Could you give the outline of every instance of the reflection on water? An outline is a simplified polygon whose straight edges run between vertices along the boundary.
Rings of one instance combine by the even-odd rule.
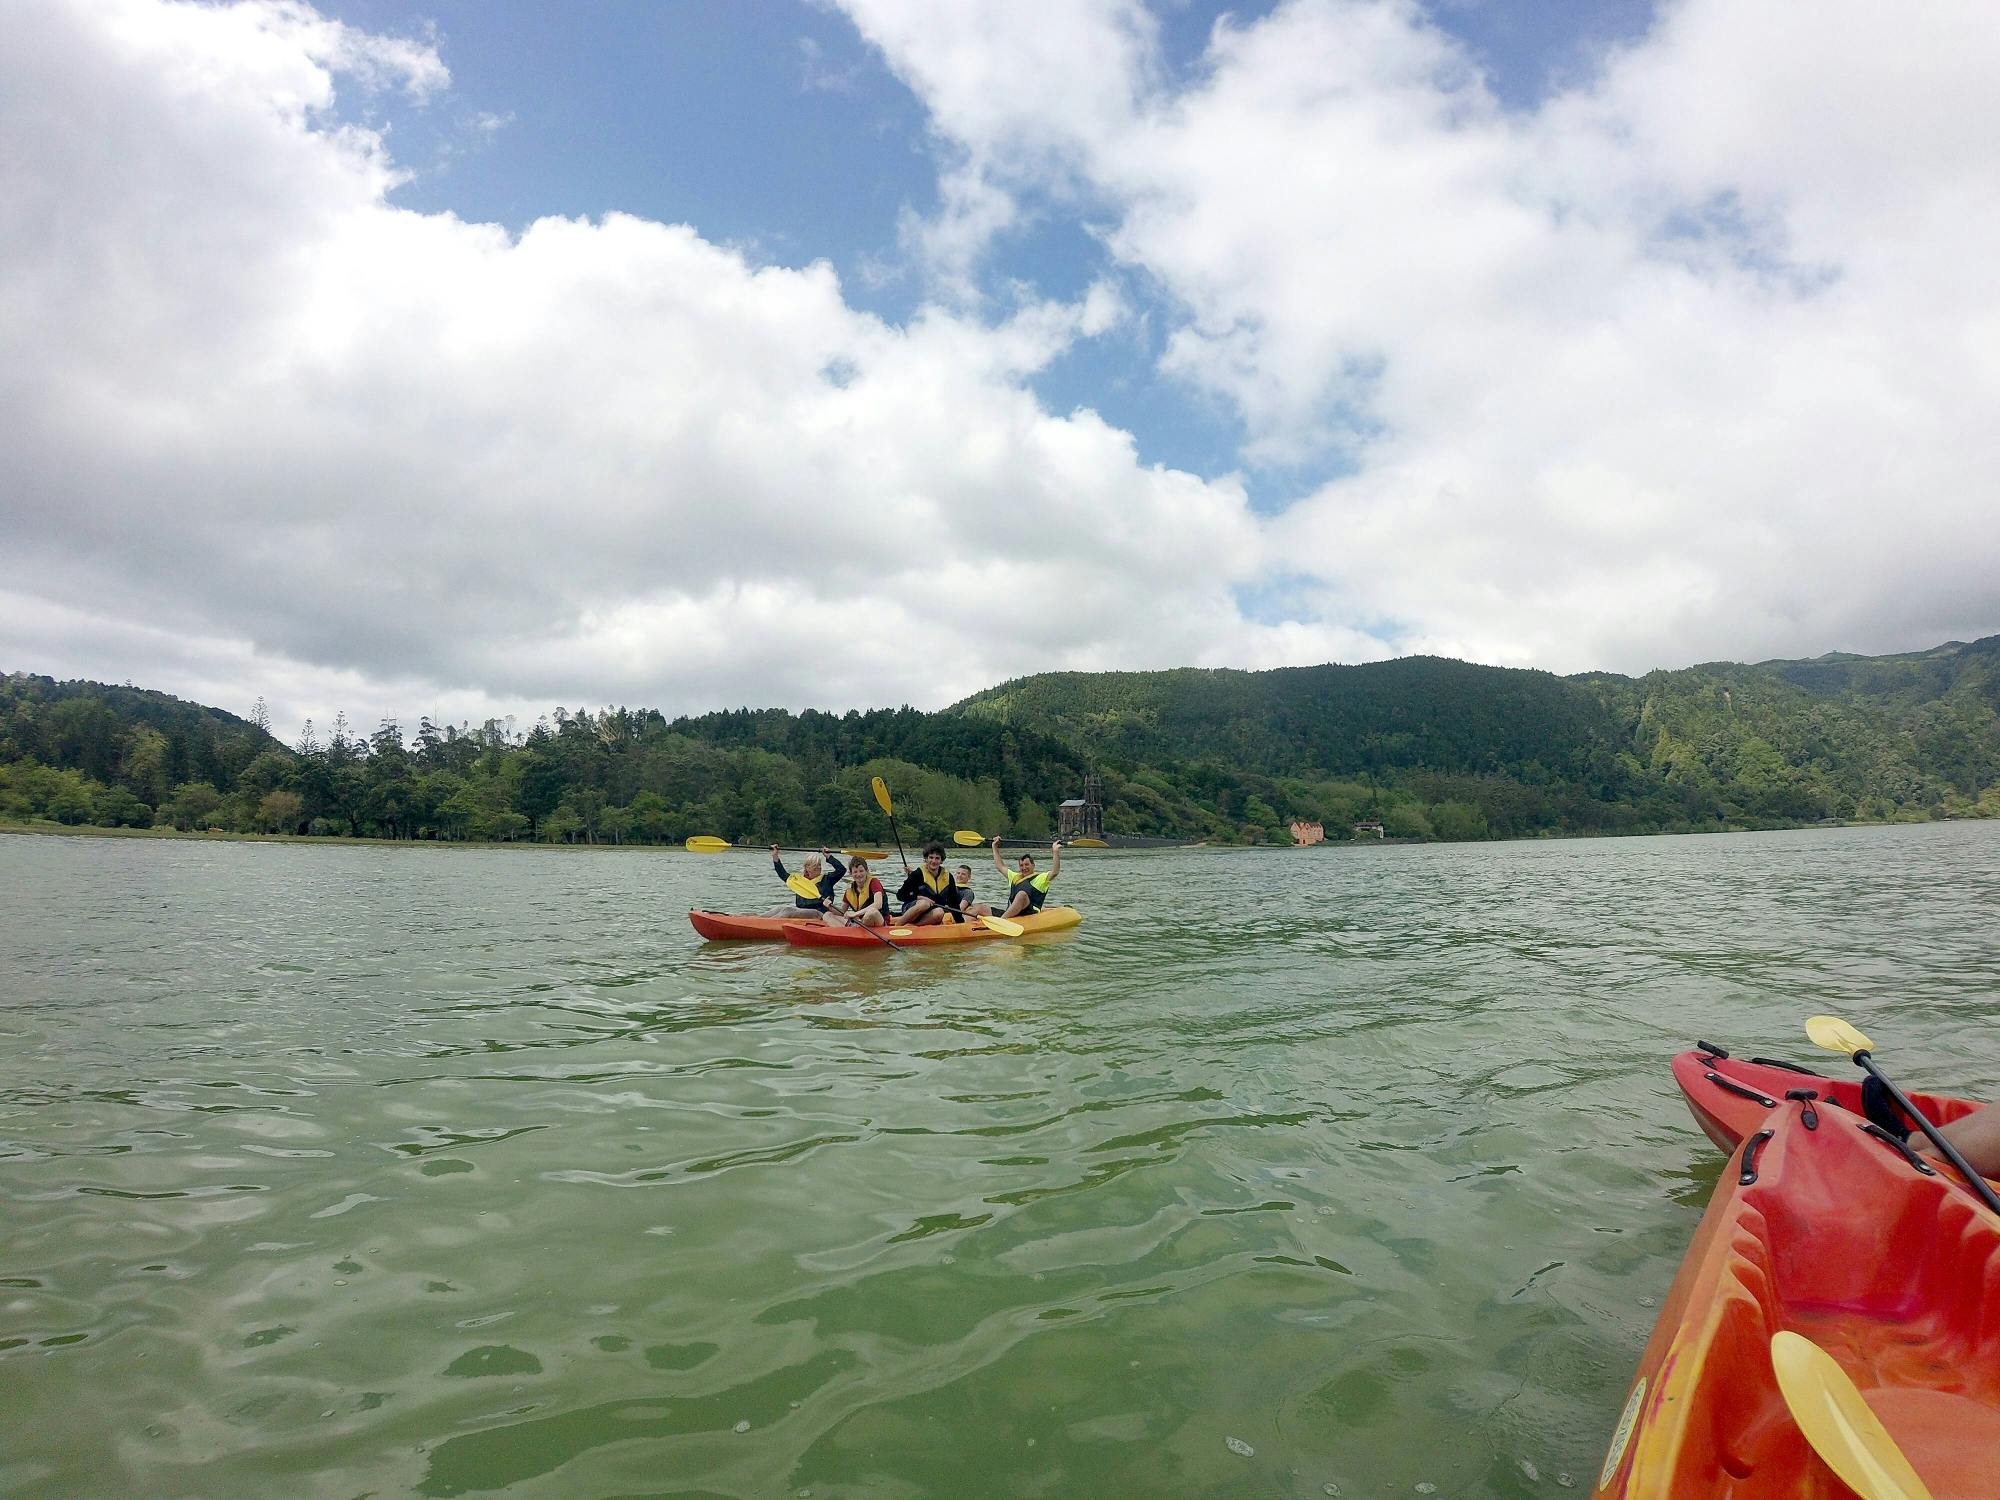
[[[1720,1165],[1673,1094],[1663,1060],[1697,1035],[1803,1057],[1800,1017],[1831,1009],[1862,1023],[1909,1081],[2000,1091],[2000,1059],[1975,1031],[2000,978],[1989,926],[2000,889],[2000,827],[1947,826],[1694,839],[1073,857],[1062,878],[1086,925],[1031,941],[892,953],[700,944],[683,920],[688,905],[765,905],[770,881],[753,856],[311,848],[0,837],[0,1189],[0,1377],[9,1429],[0,1493],[1009,1496],[1031,1493],[1519,1495],[1588,1489],[1637,1352]]]

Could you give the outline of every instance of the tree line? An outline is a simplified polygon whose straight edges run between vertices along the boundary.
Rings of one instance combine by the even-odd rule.
[[[878,774],[893,786],[906,841],[962,828],[1015,838],[1048,838],[1059,802],[1100,776],[1106,833],[1228,842],[1290,842],[1293,819],[1322,823],[1330,840],[1369,835],[1446,840],[1787,826],[1830,819],[2000,816],[2000,637],[1933,658],[1845,659],[1837,672],[1820,663],[1709,666],[1628,679],[1598,673],[1572,679],[1430,659],[1282,671],[1060,674],[1011,682],[945,712],[736,710],[672,719],[647,709],[557,710],[524,732],[495,719],[476,726],[385,720],[364,736],[339,716],[322,736],[309,721],[290,746],[273,737],[260,702],[248,719],[143,689],[14,673],[0,677],[0,819],[78,825],[453,841],[667,844],[701,833],[749,843],[882,843],[887,829],[868,787]]]

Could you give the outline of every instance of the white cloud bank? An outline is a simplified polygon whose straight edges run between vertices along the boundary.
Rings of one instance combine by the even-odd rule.
[[[1116,260],[1162,290],[1180,313],[1162,368],[1234,404],[1262,458],[1350,467],[1266,530],[1267,556],[1316,579],[1326,618],[1398,622],[1397,646],[1563,669],[1672,665],[1709,657],[1913,647],[2000,628],[2000,310],[1991,275],[2000,217],[2000,7],[1683,0],[1585,86],[1525,114],[1502,110],[1461,47],[1409,2],[1295,0],[1251,25],[1223,20],[1192,83],[1165,82],[1150,15],[1131,0],[1065,6],[1062,25],[1004,0],[940,7],[921,0],[841,0],[844,10],[926,103],[962,177],[936,230],[946,271],[961,278],[974,254],[960,202],[1003,229],[1021,199],[1089,203]]]
[[[847,1],[846,10],[932,110],[953,211],[913,235],[961,291],[1020,200],[1086,206],[1123,273],[1163,290],[1179,313],[1165,366],[1239,408],[1263,456],[1348,455],[1354,469],[1274,520],[1253,516],[1240,485],[1160,469],[1094,414],[1049,415],[1027,388],[1036,370],[1124,315],[1111,288],[992,321],[940,305],[897,328],[850,308],[828,266],[758,267],[685,226],[544,219],[518,234],[389,205],[397,171],[382,137],[335,123],[333,88],[446,89],[445,63],[425,45],[368,36],[279,0],[211,7],[143,0],[31,0],[11,10],[0,78],[0,666],[136,679],[241,710],[262,692],[286,734],[302,715],[535,712],[553,703],[934,705],[1011,674],[1052,668],[1352,660],[1419,648],[1564,669],[1669,665],[1708,656],[1912,646],[2000,627],[1996,316],[1986,264],[2000,227],[2000,10],[1690,3],[1581,92],[1524,117],[1501,112],[1456,47],[1409,4],[1306,3],[1219,33],[1198,79],[1167,82],[1143,8]],[[1245,619],[1234,593],[1277,579],[1307,608],[1273,624]]]

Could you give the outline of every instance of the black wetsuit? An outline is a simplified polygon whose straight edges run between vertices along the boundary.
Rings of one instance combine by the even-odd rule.
[[[828,854],[823,857],[825,867],[817,883],[820,894],[816,900],[806,898],[794,892],[795,908],[823,912],[828,909],[833,893],[846,872],[846,868],[836,856]],[[788,873],[781,859],[774,857],[773,864],[778,878],[782,883],[788,879]]]
[[[926,868],[920,864],[908,874],[896,894],[902,912],[907,913],[911,905],[920,897],[927,898],[956,916],[962,900],[962,893],[950,872],[940,871],[935,886],[931,881]]]

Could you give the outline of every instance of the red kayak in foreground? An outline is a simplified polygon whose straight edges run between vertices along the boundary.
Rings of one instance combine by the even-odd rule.
[[[1763,1123],[1764,1117],[1794,1090],[1811,1090],[1823,1101],[1858,1116],[1862,1114],[1860,1074],[1850,1079],[1829,1078],[1793,1064],[1761,1058],[1738,1059],[1704,1042],[1695,1050],[1677,1055],[1672,1062],[1673,1075],[1697,1123],[1716,1145],[1727,1152]],[[1934,1124],[1943,1124],[1975,1111],[1980,1105],[1948,1096],[1912,1094],[1909,1099]],[[2000,1455],[1996,1455],[1996,1469],[2000,1471]]]
[[[943,945],[1007,938],[976,920],[960,923],[943,923],[916,927],[894,926],[864,930],[856,927],[829,927],[822,923],[789,921],[782,923],[783,940],[796,946],[867,948],[881,950],[885,944],[870,932],[884,934],[898,947]],[[1081,922],[1081,912],[1065,906],[1053,906],[1012,919],[1024,929],[1024,936],[1072,928]]]
[[[1810,1339],[1838,1363],[1936,1500],[1993,1500],[2000,1492],[2000,1220],[1975,1200],[1942,1163],[1934,1169],[1880,1135],[1854,1110],[1822,1101],[1783,1100],[1781,1092],[1735,1150],[1661,1310],[1598,1479],[1597,1496],[1627,1500],[1852,1500],[1853,1493],[1812,1450],[1778,1388],[1771,1355],[1771,1336],[1784,1329]],[[1802,1084],[1824,1083],[1778,1068],[1769,1071]]]

